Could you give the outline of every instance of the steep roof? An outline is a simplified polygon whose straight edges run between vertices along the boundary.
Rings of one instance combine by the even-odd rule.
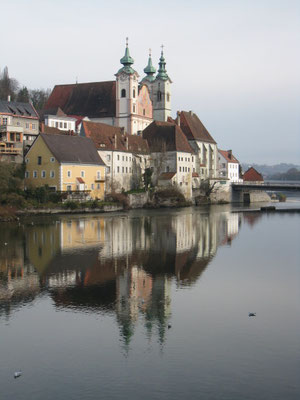
[[[49,149],[58,161],[62,163],[73,163],[86,164],[105,165],[98,153],[92,140],[90,139],[77,136],[64,135],[50,134],[43,134],[39,134],[46,144]]]
[[[176,172],[165,172],[161,173],[161,174],[158,179],[161,180],[171,180],[176,174]]]
[[[143,132],[143,136],[147,141],[151,151],[154,152],[168,151],[172,151],[194,153],[186,137],[178,125],[168,122],[153,121]]]
[[[17,117],[21,117],[37,119],[40,117],[34,108],[31,103],[16,102],[0,100],[0,113],[3,114],[12,115]]]
[[[196,114],[192,112],[180,111],[180,126],[182,130],[188,139],[189,140],[197,140],[210,143],[216,144],[215,140],[214,140],[200,120]]]
[[[264,181],[263,177],[255,168],[251,167],[244,173],[243,180],[246,181]]]
[[[115,116],[116,110],[116,81],[107,81],[105,82],[81,83],[77,84],[57,85],[54,88],[45,106],[45,109],[53,109],[60,107],[66,115],[76,115],[87,116],[91,118],[96,118],[111,117]]]
[[[239,163],[239,162],[233,155],[231,150],[222,150],[218,149],[219,153],[224,157],[227,162],[234,163]]]
[[[141,136],[124,134],[122,128],[116,127],[101,123],[96,123],[88,121],[82,121],[82,130],[81,134],[92,139],[95,145],[98,150],[112,150],[126,152],[145,154],[149,153],[149,148],[147,142]]]

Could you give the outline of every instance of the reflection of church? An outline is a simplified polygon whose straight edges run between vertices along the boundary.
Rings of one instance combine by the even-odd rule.
[[[171,287],[173,281],[185,286],[195,284],[216,253],[218,246],[231,243],[238,232],[240,225],[240,215],[228,212],[214,213],[189,213],[182,211],[169,215],[163,214],[143,215],[137,218],[131,215],[77,218],[62,217],[50,224],[27,225],[25,232],[25,246],[21,248],[21,259],[28,259],[27,271],[28,278],[14,276],[9,279],[29,291],[28,283],[34,280],[36,290],[49,289],[58,308],[71,308],[84,311],[115,313],[124,343],[128,345],[137,324],[143,324],[149,337],[157,336],[160,343],[164,343],[168,322],[171,315]],[[5,269],[5,257],[1,257],[1,270],[2,274],[12,275],[11,271]]]

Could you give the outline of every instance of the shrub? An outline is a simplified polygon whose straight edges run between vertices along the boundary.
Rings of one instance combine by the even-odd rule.
[[[122,204],[125,209],[129,207],[128,197],[123,193],[118,193],[112,192],[106,196],[106,200],[110,202],[110,201],[120,203],[118,204]]]
[[[277,194],[279,202],[285,202],[286,200],[286,195],[282,193],[278,193],[278,196]]]
[[[64,208],[74,210],[79,208],[80,204],[76,202],[72,201],[66,201],[63,205]]]

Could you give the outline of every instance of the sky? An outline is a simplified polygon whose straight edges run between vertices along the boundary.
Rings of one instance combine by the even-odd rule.
[[[100,81],[113,80],[120,66],[120,59],[124,54],[126,38],[128,36],[130,53],[135,61],[133,68],[143,77],[143,70],[147,63],[149,48],[152,49],[153,64],[157,68],[162,43],[167,64],[166,68],[172,81],[172,117],[176,116],[176,110],[192,111],[196,113],[221,149],[231,149],[240,162],[272,165],[280,162],[300,164],[300,0],[166,0],[162,1],[120,0],[103,1],[99,0],[11,0],[1,3],[1,26],[2,50],[0,60],[0,69],[8,67],[10,77],[16,78],[21,84],[31,89],[52,88],[57,84]]]

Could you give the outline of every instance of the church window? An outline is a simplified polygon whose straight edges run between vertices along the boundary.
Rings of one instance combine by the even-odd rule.
[[[168,165],[166,168],[166,172],[169,172],[170,169]]]
[[[143,114],[145,117],[145,109],[143,109]]]
[[[167,100],[169,103],[170,99],[170,95],[171,94],[167,93]]]
[[[136,96],[136,91],[137,90],[133,89],[133,98],[137,97]]]
[[[136,107],[134,103],[133,105],[133,111],[135,114],[136,111]]]
[[[161,101],[162,97],[162,95],[161,91],[158,91],[157,94],[157,101]]]
[[[121,91],[121,97],[124,98],[126,97],[126,91],[127,90],[123,89]]]

